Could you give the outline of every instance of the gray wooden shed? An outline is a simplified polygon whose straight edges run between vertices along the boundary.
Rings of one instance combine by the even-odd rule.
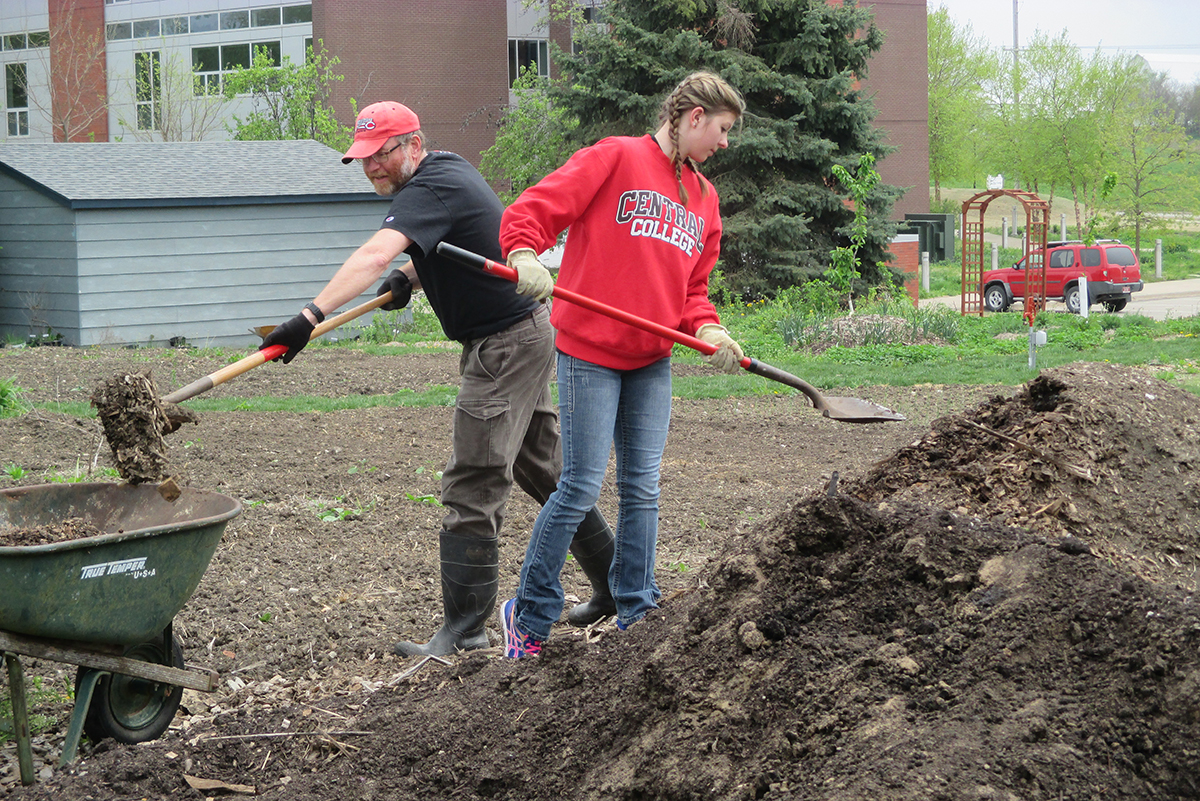
[[[69,345],[165,344],[179,336],[195,346],[242,346],[258,343],[249,327],[280,322],[294,314],[321,289],[347,257],[379,228],[389,202],[375,194],[358,164],[342,165],[339,152],[312,141],[0,144],[0,338],[20,339],[52,332]]]

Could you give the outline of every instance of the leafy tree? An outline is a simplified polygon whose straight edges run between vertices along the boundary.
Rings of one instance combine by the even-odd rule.
[[[656,115],[664,95],[689,73],[700,68],[719,73],[743,93],[748,110],[728,149],[710,158],[703,168],[720,193],[723,221],[722,268],[730,288],[746,297],[764,296],[820,276],[828,268],[831,251],[846,243],[854,215],[828,177],[834,164],[852,169],[866,153],[880,160],[888,151],[873,121],[876,111],[856,82],[866,76],[867,61],[883,42],[869,11],[847,0],[838,5],[800,0],[712,0],[614,0],[605,6],[609,26],[588,28],[580,35],[578,55],[555,53],[566,79],[550,89],[556,105],[580,121],[572,137],[577,145],[589,144],[606,135],[640,135],[657,128]],[[896,226],[887,220],[898,189],[878,184],[872,191],[861,252],[867,284],[898,280],[876,266],[887,259],[888,242]]]
[[[940,203],[942,182],[976,171],[973,156],[978,152],[977,143],[984,135],[984,122],[990,116],[985,86],[994,83],[1000,70],[998,59],[986,40],[975,35],[969,24],[960,29],[955,27],[947,9],[940,8],[928,14],[928,113],[930,176],[934,186],[934,200]]]
[[[348,148],[353,138],[352,130],[338,123],[334,111],[328,105],[333,83],[345,79],[333,69],[341,62],[336,56],[330,57],[319,40],[316,47],[310,47],[305,62],[297,66],[286,55],[278,65],[265,48],[256,48],[250,66],[232,72],[225,76],[224,91],[226,98],[249,95],[253,110],[245,120],[234,115],[234,124],[229,130],[239,140],[314,139],[340,151]]]
[[[831,266],[825,277],[847,297],[850,315],[854,313],[853,295],[854,283],[861,275],[857,252],[865,244],[869,230],[867,223],[868,216],[867,207],[871,193],[881,179],[874,167],[874,156],[865,153],[860,159],[855,175],[838,163],[832,166],[833,175],[843,187],[847,189],[853,202],[854,220],[849,246],[835,247],[831,254]]]
[[[197,91],[197,85],[191,65],[176,51],[164,47],[156,54],[147,50],[145,60],[139,58],[135,74],[131,80],[132,95],[135,99],[135,119],[131,121],[120,115],[118,121],[136,141],[201,141],[224,127],[224,98],[218,95]],[[152,98],[151,102],[144,104],[137,102],[137,98]]]
[[[545,82],[538,77],[536,71],[527,68],[514,84],[513,90],[517,98],[516,106],[508,110],[501,121],[495,144],[482,153],[480,170],[491,182],[507,184],[509,188],[499,193],[504,204],[511,203],[520,193],[563,164],[575,150],[569,138],[578,122],[563,110],[555,107],[548,97]]]
[[[1106,56],[1098,49],[1088,57],[1070,42],[1065,31],[1054,37],[1038,32],[1022,51],[1018,69],[1004,72],[994,90],[1000,99],[991,129],[995,168],[1019,176],[1027,188],[1051,199],[1059,186],[1069,190],[1075,204],[1075,229],[1081,231],[1103,199],[1100,194],[1113,162],[1124,145],[1121,140],[1126,112],[1147,83],[1147,74],[1131,55]]]
[[[67,8],[56,24],[49,30],[48,39],[27,51],[31,59],[11,76],[31,108],[37,109],[51,124],[54,142],[94,141],[96,124],[109,113],[105,80],[106,47],[103,34],[87,23],[74,8]],[[29,69],[32,64],[49,80],[49,93],[32,90]]]
[[[1140,250],[1142,234],[1146,227],[1153,224],[1158,214],[1179,209],[1197,190],[1196,153],[1176,110],[1151,88],[1126,109],[1118,126],[1119,137],[1112,160],[1118,176],[1112,200],[1121,217],[1134,228],[1135,250]]]

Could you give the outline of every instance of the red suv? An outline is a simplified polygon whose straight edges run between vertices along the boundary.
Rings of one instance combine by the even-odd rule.
[[[1132,293],[1143,289],[1138,259],[1133,249],[1117,240],[1099,240],[1090,246],[1079,241],[1047,242],[1046,281],[1046,298],[1064,301],[1070,313],[1079,313],[1081,304],[1079,276],[1086,275],[1089,304],[1101,303],[1107,311],[1114,313],[1124,309]],[[995,312],[1006,311],[1015,300],[1024,301],[1026,283],[1024,257],[1012,267],[986,271],[983,276],[983,299],[986,310]]]

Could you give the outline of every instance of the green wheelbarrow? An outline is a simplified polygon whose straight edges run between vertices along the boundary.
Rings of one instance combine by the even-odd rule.
[[[209,692],[217,687],[216,671],[184,665],[181,647],[172,632],[172,620],[192,596],[210,562],[228,522],[242,510],[240,502],[223,494],[188,488],[170,502],[151,484],[80,483],[20,487],[0,491],[0,534],[10,530],[50,527],[76,518],[104,534],[40,545],[0,547],[0,649],[6,661],[22,782],[34,782],[31,743],[20,655],[78,665],[73,709],[59,765],[73,761],[82,733],[97,741],[108,736],[125,743],[147,742],[161,736],[175,715],[184,687]]]

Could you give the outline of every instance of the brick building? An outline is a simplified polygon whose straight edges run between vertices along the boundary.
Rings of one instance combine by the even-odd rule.
[[[336,70],[346,78],[335,86],[334,105],[351,124],[350,99],[361,105],[384,98],[403,101],[418,112],[433,147],[456,151],[473,160],[494,141],[494,122],[509,100],[508,86],[518,66],[536,63],[542,72],[549,72],[547,40],[567,41],[565,31],[549,31],[517,0],[76,0],[3,0],[0,4],[0,64],[4,71],[4,124],[0,129],[0,141],[161,141],[169,114],[173,139],[227,139],[226,121],[251,111],[246,99],[217,106],[211,97],[184,90],[185,99],[168,103],[168,77],[218,93],[225,72],[249,60],[252,48],[265,47],[274,57],[302,61],[307,45],[318,39],[340,61]],[[885,34],[885,46],[872,62],[866,84],[881,112],[877,121],[898,150],[878,165],[885,182],[914,190],[896,205],[896,216],[928,209],[928,174],[925,0],[874,0],[875,21]],[[162,85],[153,88],[144,78],[159,75]],[[588,6],[603,0],[582,0]]]

